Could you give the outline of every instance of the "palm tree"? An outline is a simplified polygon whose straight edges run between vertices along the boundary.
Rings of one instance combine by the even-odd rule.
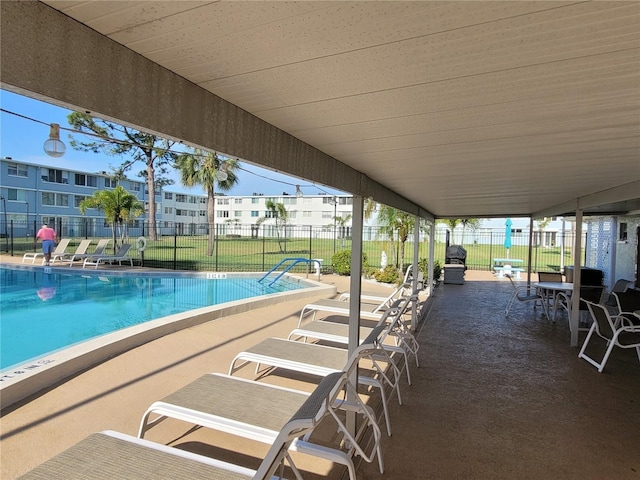
[[[344,217],[340,216],[336,216],[333,218],[334,222],[334,226],[336,224],[340,227],[340,231],[343,233],[340,236],[340,248],[343,249],[344,247],[344,239],[345,235],[344,234],[345,228],[347,224],[352,217],[352,216],[353,215],[349,214]]]
[[[269,199],[265,202],[266,209],[270,212],[271,218],[275,218],[276,227],[276,231],[278,240],[279,250],[281,254],[287,250],[282,248],[280,233],[281,230],[284,226],[284,231],[286,235],[286,226],[288,222],[289,218],[289,213],[283,203],[274,202],[273,200]]]
[[[378,211],[378,221],[382,232],[386,233],[389,237],[391,242],[392,259],[393,265],[398,265],[401,272],[404,272],[404,258],[405,244],[414,225],[415,217],[410,214],[385,205],[378,205],[368,201],[365,205],[365,218],[368,218],[373,212]],[[395,250],[394,241],[396,230],[398,233],[398,239],[400,243],[400,252],[397,259]]]
[[[126,222],[144,212],[144,206],[138,201],[137,197],[129,192],[123,186],[118,186],[112,190],[103,190],[97,191],[90,197],[82,201],[79,206],[80,211],[84,214],[87,209],[95,208],[103,212],[107,221],[112,225],[112,236],[114,247],[114,253],[123,242],[128,233]]]
[[[216,153],[208,152],[198,149],[192,151],[179,155],[176,161],[176,167],[180,173],[182,185],[192,188],[197,185],[202,186],[207,195],[208,240],[207,255],[212,257],[215,243],[215,200],[214,196],[216,185],[219,191],[228,191],[240,181],[236,173],[240,166],[239,162],[234,159],[222,160]],[[224,171],[227,176],[219,174]]]

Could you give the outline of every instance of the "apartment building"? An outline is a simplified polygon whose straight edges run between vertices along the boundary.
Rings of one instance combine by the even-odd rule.
[[[109,228],[101,211],[90,209],[83,215],[78,208],[81,202],[99,190],[112,189],[119,184],[145,204],[145,215],[134,220],[131,226],[132,234],[144,234],[143,225],[148,219],[148,190],[145,181],[128,179],[116,181],[106,172],[92,172],[62,169],[52,166],[45,166],[24,162],[7,157],[0,160],[0,223],[7,224],[13,222],[16,236],[28,235],[34,227],[44,222],[62,226],[61,236],[102,236]],[[265,195],[261,193],[245,196],[216,195],[214,225],[220,234],[247,234],[243,226],[261,224],[265,235],[275,234],[275,221],[271,221],[272,214],[266,206],[268,199],[284,205],[288,213],[288,224],[290,228],[303,225],[307,226],[333,228],[335,217],[348,218],[352,211],[352,197],[346,195],[336,196],[323,194],[298,196],[286,194],[280,195]],[[173,191],[169,187],[155,191],[157,224],[161,234],[173,234],[190,235],[203,234],[208,231],[207,210],[207,197],[202,194],[195,194]],[[338,222],[341,237],[350,235],[350,221]]]

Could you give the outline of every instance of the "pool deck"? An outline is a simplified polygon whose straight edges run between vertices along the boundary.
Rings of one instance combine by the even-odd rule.
[[[385,473],[381,476],[371,464],[360,465],[358,479],[548,479],[640,479],[640,407],[640,366],[634,350],[615,350],[603,374],[577,357],[577,349],[570,347],[566,318],[552,324],[529,305],[517,305],[506,319],[503,308],[512,290],[510,284],[486,272],[467,271],[464,285],[439,285],[430,304],[428,315],[418,331],[421,368],[412,368],[413,386],[402,385],[404,405],[390,401],[393,436],[383,438]],[[297,300],[230,316],[171,334],[127,352],[80,374],[1,417],[0,479],[12,479],[95,431],[111,429],[135,435],[143,412],[149,405],[207,372],[225,372],[236,353],[268,336],[285,337],[297,322],[299,312],[308,300]],[[177,422],[165,422],[148,433],[148,439],[255,466],[266,449],[264,445],[204,429],[193,429]],[[343,479],[344,470],[330,464],[298,455],[296,460],[308,479]],[[310,378],[269,374],[261,381],[310,389]],[[348,290],[349,278],[323,275],[322,281],[336,286],[338,293]],[[245,378],[255,378],[251,367],[238,373]],[[366,284],[362,288],[388,291],[388,287]]]

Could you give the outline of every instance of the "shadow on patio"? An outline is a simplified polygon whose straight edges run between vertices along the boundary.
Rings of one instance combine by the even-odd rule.
[[[506,319],[503,311],[512,290],[508,280],[471,280],[462,285],[442,285],[438,288],[429,314],[419,331],[421,369],[414,369],[414,385],[403,390],[404,406],[394,405],[391,415],[395,434],[383,443],[387,471],[381,476],[367,464],[363,478],[412,479],[471,479],[530,478],[623,479],[640,477],[640,366],[635,350],[615,349],[603,373],[577,357],[579,349],[570,347],[568,320],[562,315],[555,324],[546,320],[539,306],[535,311],[531,304],[516,304]],[[484,277],[479,271],[474,277]]]

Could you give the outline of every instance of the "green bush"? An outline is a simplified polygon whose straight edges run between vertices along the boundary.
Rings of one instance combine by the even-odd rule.
[[[383,283],[388,283],[393,284],[397,283],[400,279],[400,273],[397,268],[391,265],[387,265],[383,270],[377,270],[373,275],[376,281]]]
[[[428,277],[428,258],[421,258],[418,263],[418,268],[423,274],[425,279],[429,278]],[[434,281],[438,282],[442,274],[442,267],[439,260],[435,260],[433,269]]]
[[[347,249],[336,252],[333,256],[332,259],[332,265],[334,273],[340,275],[350,275],[351,250]],[[363,263],[363,272],[367,272],[369,267],[368,266],[368,259],[366,253],[363,252],[362,265]]]

